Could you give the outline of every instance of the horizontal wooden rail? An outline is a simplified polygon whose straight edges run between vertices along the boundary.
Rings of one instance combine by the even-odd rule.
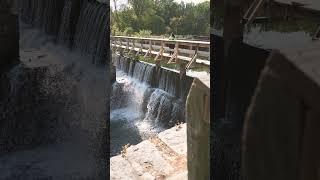
[[[186,69],[191,68],[194,63],[204,64],[205,65],[210,66],[210,42],[202,41],[177,40],[173,40],[154,38],[126,37],[128,36],[111,36],[110,41],[112,47],[114,51],[126,51],[129,55],[133,53],[137,56],[137,55],[142,54],[146,57],[149,56],[153,56],[155,61],[159,61],[164,58],[168,58],[169,59],[168,63],[180,63],[180,60],[187,61]]]

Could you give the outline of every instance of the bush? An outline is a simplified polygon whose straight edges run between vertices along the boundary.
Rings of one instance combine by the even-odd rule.
[[[150,30],[140,30],[139,32],[135,34],[136,36],[141,37],[150,37],[152,33]]]

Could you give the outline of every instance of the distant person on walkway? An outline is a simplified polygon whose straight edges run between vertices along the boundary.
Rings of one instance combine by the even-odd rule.
[[[172,32],[169,38],[169,40],[176,40],[176,38],[174,34]]]
[[[169,49],[170,48],[170,52],[169,53],[171,56],[173,53],[173,51],[171,51],[172,50],[175,48],[175,44],[168,44]],[[174,34],[172,32],[169,38],[169,40],[176,40],[176,38]]]

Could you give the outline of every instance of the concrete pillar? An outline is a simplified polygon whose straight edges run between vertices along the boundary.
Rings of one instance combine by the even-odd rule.
[[[187,136],[187,141],[188,177],[189,180],[205,180],[210,179],[210,122],[210,88],[202,82],[199,79],[195,78],[191,87],[189,94],[187,98],[186,107]]]
[[[273,51],[268,60],[261,76],[254,96],[247,112],[244,128],[243,145],[243,179],[250,180],[281,180],[285,179],[296,180],[319,180],[320,176],[320,146],[319,139],[320,135],[319,131],[320,127],[320,86],[318,73],[320,69],[318,43],[309,49],[278,51]]]

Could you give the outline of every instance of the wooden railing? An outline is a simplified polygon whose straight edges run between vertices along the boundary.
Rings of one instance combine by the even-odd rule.
[[[128,55],[132,54],[136,56],[143,54],[145,58],[146,56],[154,57],[154,61],[159,61],[165,58],[169,59],[167,63],[180,63],[182,59],[182,61],[186,61],[188,62],[186,66],[187,69],[191,68],[194,63],[197,63],[205,65],[210,66],[210,42],[200,41],[176,40],[149,38],[130,37],[122,36],[111,36],[110,41],[113,51],[124,53],[122,52],[126,51]]]

